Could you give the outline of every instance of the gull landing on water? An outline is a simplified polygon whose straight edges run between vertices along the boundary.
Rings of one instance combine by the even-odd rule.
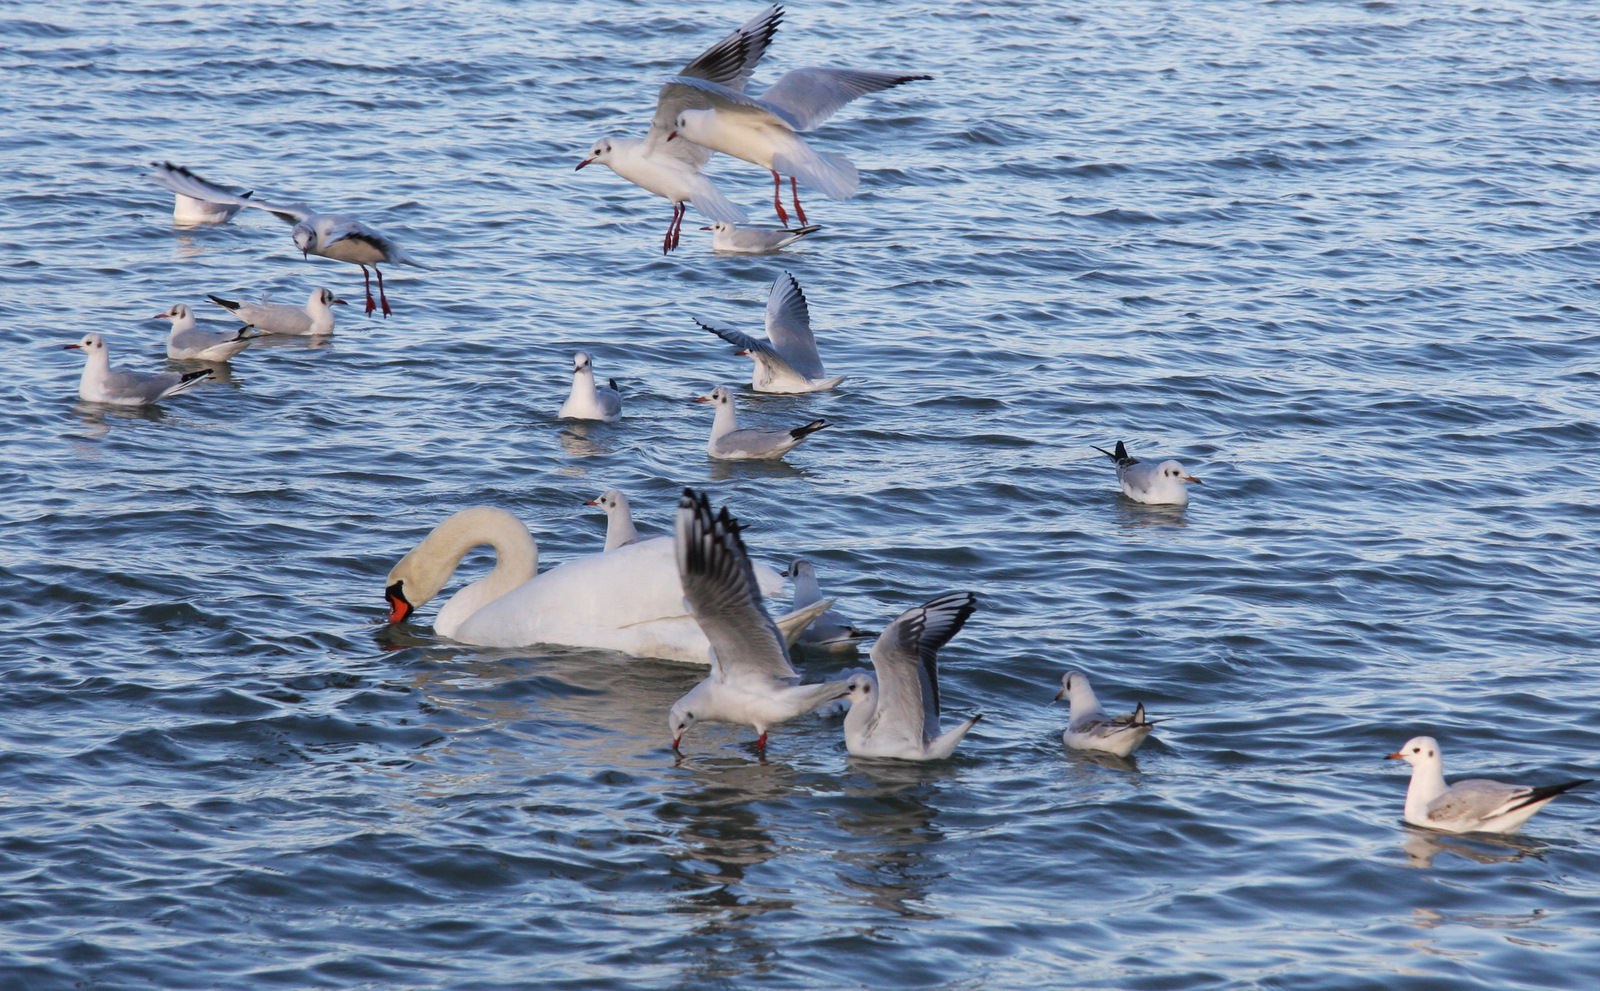
[[[813,433],[832,425],[823,419],[817,419],[803,426],[785,431],[766,431],[738,427],[733,404],[733,393],[727,386],[719,386],[708,395],[695,398],[694,402],[708,402],[714,405],[716,413],[707,448],[710,457],[723,460],[759,460],[780,458]]]
[[[856,674],[847,681],[851,706],[843,725],[848,753],[857,756],[926,761],[947,758],[982,715],[975,715],[941,735],[937,652],[954,637],[977,607],[976,596],[967,592],[949,592],[901,614],[879,637],[870,655],[876,675]]]
[[[713,328],[696,320],[699,326],[739,348],[737,354],[750,357],[754,363],[751,386],[757,392],[794,394],[829,390],[840,384],[847,376],[826,377],[810,322],[808,302],[792,274],[783,273],[775,281],[769,295],[765,319],[768,340],[763,341],[737,331]]]
[[[712,247],[714,251],[728,253],[762,254],[776,252],[821,229],[820,225],[809,225],[793,229],[770,230],[755,228],[742,228],[732,223],[720,221],[700,229],[713,232]]]
[[[791,663],[785,637],[769,616],[737,522],[725,507],[714,515],[705,494],[686,489],[679,503],[675,531],[676,553],[686,606],[711,645],[711,674],[673,704],[667,721],[676,752],[685,733],[699,721],[718,721],[749,725],[758,732],[757,749],[764,752],[770,727],[799,717],[845,694],[845,682],[802,685]]]
[[[620,417],[623,402],[615,379],[609,379],[607,386],[597,386],[590,357],[585,351],[574,355],[573,381],[569,395],[557,414],[561,419],[595,420],[612,422]]]
[[[1091,445],[1093,449],[1113,460],[1117,467],[1119,484],[1124,495],[1140,503],[1159,505],[1186,505],[1188,501],[1187,483],[1201,484],[1201,479],[1190,476],[1182,464],[1172,459],[1155,464],[1143,463],[1128,455],[1123,441],[1118,441],[1113,452]]]
[[[108,347],[103,335],[89,332],[79,343],[63,345],[63,349],[78,349],[84,353],[86,361],[80,381],[79,396],[84,401],[129,406],[148,405],[187,390],[213,374],[209,369],[185,373],[171,372],[146,373],[110,366]]]
[[[680,110],[709,105],[692,90],[669,85],[661,88],[650,128],[643,139],[615,137],[602,138],[594,144],[590,154],[575,167],[580,170],[592,163],[600,163],[630,182],[671,202],[674,214],[662,242],[663,254],[678,247],[687,203],[711,221],[737,223],[748,220],[748,213],[728,200],[701,172],[712,152],[690,142],[667,140]],[[695,58],[676,78],[695,78],[740,92],[767,49],[784,13],[781,7],[771,6]]]
[[[1101,706],[1086,675],[1078,671],[1067,671],[1062,678],[1062,687],[1055,700],[1067,698],[1069,702],[1069,725],[1062,735],[1063,742],[1070,748],[1100,751],[1126,758],[1139,748],[1150,734],[1155,724],[1164,720],[1148,720],[1145,716],[1143,704],[1139,702],[1133,713],[1109,717]]]
[[[198,328],[192,311],[186,304],[178,303],[174,305],[166,312],[150,318],[171,320],[171,330],[166,347],[167,356],[173,360],[227,361],[249,346],[257,337],[247,334],[252,328],[247,325],[234,332],[215,332]]]
[[[1442,771],[1442,752],[1433,737],[1418,736],[1384,759],[1404,759],[1413,769],[1404,807],[1404,820],[1412,825],[1449,832],[1511,833],[1557,796],[1590,780],[1582,779],[1544,786],[1517,785],[1486,779],[1469,779],[1446,785]]]

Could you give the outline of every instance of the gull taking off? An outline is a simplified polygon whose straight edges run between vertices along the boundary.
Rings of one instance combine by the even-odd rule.
[[[1164,720],[1146,720],[1142,702],[1138,703],[1134,712],[1113,717],[1108,716],[1100,704],[1086,675],[1078,671],[1067,671],[1062,678],[1062,688],[1055,699],[1067,698],[1069,702],[1069,725],[1062,735],[1063,742],[1070,748],[1101,751],[1125,758],[1138,749],[1150,734],[1155,724]]]
[[[846,199],[854,194],[860,181],[856,167],[849,160],[837,154],[814,151],[796,132],[810,131],[832,117],[843,106],[861,96],[932,76],[806,67],[786,72],[757,99],[710,79],[679,77],[669,81],[662,91],[697,90],[707,102],[706,110],[691,106],[678,112],[667,141],[684,140],[766,167],[774,178],[774,206],[784,227],[789,221],[781,200],[781,175],[789,174],[796,216],[801,225],[808,223],[798,197],[797,178],[835,199]]]
[[[769,617],[737,523],[725,507],[714,516],[705,495],[686,489],[679,505],[676,522],[676,550],[685,603],[711,645],[711,673],[671,707],[668,723],[676,751],[685,733],[697,722],[711,720],[752,726],[759,734],[757,749],[765,749],[769,727],[796,718],[846,694],[844,682],[802,685],[791,664],[784,635]]]
[[[1434,737],[1420,736],[1408,741],[1399,751],[1386,755],[1386,759],[1402,759],[1411,764],[1413,769],[1404,807],[1404,820],[1412,825],[1449,832],[1511,833],[1557,796],[1590,780],[1583,779],[1542,786],[1517,785],[1486,779],[1469,779],[1446,785],[1442,771],[1442,754]]]
[[[226,361],[248,347],[256,338],[248,335],[250,327],[246,326],[232,332],[209,331],[198,328],[192,311],[186,304],[178,303],[173,305],[167,312],[155,315],[152,319],[167,319],[171,321],[171,330],[166,347],[167,357],[177,360]]]
[[[856,674],[847,681],[851,706],[843,725],[847,750],[854,756],[919,760],[946,759],[982,715],[975,715],[941,735],[937,651],[953,638],[976,608],[976,596],[967,592],[949,592],[903,613],[879,637],[870,655],[876,675]]]
[[[1128,455],[1123,442],[1118,440],[1113,453],[1090,445],[1115,462],[1121,490],[1125,496],[1141,503],[1152,504],[1186,505],[1188,501],[1187,483],[1201,484],[1201,479],[1190,476],[1182,464],[1174,460],[1166,460],[1156,464],[1143,463]]]
[[[238,193],[204,179],[186,168],[163,162],[150,164],[155,171],[147,175],[151,180],[173,192],[175,197],[173,219],[174,225],[183,226],[225,223],[245,207],[243,201],[251,196],[252,192]]]
[[[674,213],[662,246],[663,254],[677,248],[686,205],[692,203],[699,213],[714,221],[737,223],[749,219],[745,211],[728,200],[701,172],[712,152],[688,141],[668,141],[680,110],[708,105],[694,90],[669,84],[661,89],[651,126],[643,139],[608,137],[598,140],[576,169],[598,162],[630,182],[671,201]],[[704,52],[681,71],[676,79],[696,79],[740,93],[767,49],[783,15],[782,7],[771,6]]]
[[[110,366],[108,348],[103,335],[89,332],[78,343],[65,345],[63,349],[79,349],[85,354],[86,363],[80,380],[79,397],[85,401],[130,406],[148,405],[184,391],[213,374],[209,369],[185,373],[173,372],[144,373]]]
[[[622,401],[615,379],[608,380],[607,386],[597,386],[590,357],[587,353],[579,352],[573,358],[573,381],[569,395],[559,411],[558,416],[564,419],[615,421],[620,417]]]
[[[803,426],[784,431],[767,431],[738,427],[733,404],[733,392],[726,386],[719,386],[708,395],[696,398],[694,402],[708,402],[715,405],[715,417],[707,447],[708,453],[712,458],[723,460],[760,460],[780,458],[811,434],[832,425],[823,419],[817,419]]]
[[[300,336],[324,336],[332,334],[336,322],[331,305],[347,305],[346,301],[337,297],[325,287],[312,290],[305,307],[265,302],[254,304],[235,301],[208,294],[208,298],[217,305],[227,310],[248,326],[253,327],[265,334],[278,334]]]
[[[637,532],[632,519],[630,505],[626,495],[615,488],[604,491],[601,495],[585,504],[602,508],[607,513],[607,529],[604,550],[610,551],[616,548],[636,543],[643,539]]]
[[[696,320],[698,325],[740,349],[736,354],[749,356],[754,363],[751,386],[754,391],[774,393],[803,393],[829,390],[841,383],[847,376],[826,376],[811,326],[807,300],[792,275],[784,273],[777,278],[770,292],[765,316],[767,340],[762,341],[737,331],[713,328]]]
[[[754,228],[743,228],[731,223],[719,221],[701,229],[714,232],[712,247],[713,251],[727,253],[760,254],[776,252],[821,229],[820,225],[809,225],[798,228],[773,230]]]

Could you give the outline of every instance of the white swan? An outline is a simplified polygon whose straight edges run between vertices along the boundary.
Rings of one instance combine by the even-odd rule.
[[[431,532],[390,571],[385,583],[391,623],[401,621],[439,594],[467,553],[477,546],[492,546],[497,557],[493,571],[462,588],[440,609],[433,624],[437,634],[470,644],[511,647],[542,643],[601,648],[637,656],[709,664],[709,642],[686,608],[672,540],[656,538],[576,559],[537,574],[538,550],[532,535],[516,516],[495,507],[477,506],[454,513]],[[779,628],[791,639],[832,604],[827,600],[778,619]],[[758,568],[764,584],[782,588],[782,578],[770,568]]]

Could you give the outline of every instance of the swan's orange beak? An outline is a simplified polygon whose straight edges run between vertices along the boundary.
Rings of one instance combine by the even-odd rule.
[[[403,581],[397,581],[385,589],[385,597],[390,606],[389,623],[398,623],[406,620],[415,608],[406,600],[402,589]]]

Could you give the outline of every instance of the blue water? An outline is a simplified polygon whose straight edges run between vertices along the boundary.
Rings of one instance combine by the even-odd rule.
[[[1509,843],[1424,835],[1399,822],[1407,770],[1378,759],[1419,732],[1441,740],[1449,773],[1545,781],[1600,776],[1597,559],[1600,17],[1583,1],[794,4],[754,87],[803,64],[857,65],[937,76],[850,105],[814,137],[863,169],[858,197],[806,202],[822,232],[777,257],[717,257],[692,217],[678,253],[660,255],[669,207],[602,169],[573,170],[598,135],[643,133],[658,80],[758,10],[757,3],[140,4],[68,2],[0,8],[0,349],[5,363],[0,574],[0,987],[34,989],[395,988],[1593,988],[1600,976],[1600,786],[1562,796]],[[952,761],[921,767],[850,760],[836,719],[783,725],[760,761],[744,728],[699,726],[674,760],[664,715],[696,670],[580,649],[469,648],[383,621],[387,569],[449,512],[487,502],[521,516],[551,563],[599,549],[604,519],[580,505],[612,485],[630,493],[642,530],[663,533],[685,484],[734,507],[760,560],[809,555],[846,613],[871,628],[946,588],[974,589],[983,606],[940,659],[947,712],[987,714]],[[360,215],[435,268],[387,272],[390,320],[344,311],[329,343],[264,342],[236,358],[222,381],[141,412],[78,403],[79,357],[59,346],[101,331],[121,364],[163,367],[166,322],[144,319],[180,301],[222,328],[205,293],[299,301],[317,284],[359,301],[357,269],[297,252],[279,220],[255,210],[220,228],[173,229],[170,196],[141,175],[165,159],[261,196]],[[703,453],[709,413],[686,400],[749,371],[692,318],[756,332],[772,278],[787,269],[804,285],[836,393],[739,399],[748,423],[837,422],[778,464],[714,464]],[[1089,671],[1107,703],[1171,718],[1128,766],[1065,751],[1052,695],[1069,665]],[[1128,503],[1096,446],[1124,440],[1137,455],[1175,456],[1204,481],[1184,511]],[[579,348],[628,395],[621,423],[573,427],[554,418]],[[770,180],[757,168],[721,159],[718,184],[769,223]]]

